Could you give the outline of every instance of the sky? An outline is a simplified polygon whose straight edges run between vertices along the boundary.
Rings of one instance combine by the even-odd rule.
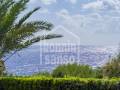
[[[37,12],[32,15],[29,20],[45,20],[54,24],[54,29],[52,33],[58,33],[63,34],[64,38],[51,40],[51,41],[56,42],[66,41],[66,40],[70,41],[74,41],[78,42],[78,41],[83,45],[118,45],[120,42],[120,0],[30,0],[30,1],[28,4],[26,12],[36,7],[41,7],[41,9]]]

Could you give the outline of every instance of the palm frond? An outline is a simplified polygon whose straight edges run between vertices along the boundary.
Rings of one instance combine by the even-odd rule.
[[[6,14],[6,13],[10,7],[14,4],[14,1],[12,0],[1,0],[0,3],[0,23],[3,19],[3,18]]]
[[[36,8],[29,12],[25,15],[17,22],[15,22],[18,17],[19,14],[24,10],[25,10],[26,4],[30,1],[28,0],[21,0],[17,1],[13,0],[0,0],[0,31],[0,60],[6,54],[14,51],[18,51],[31,45],[34,43],[38,42],[42,40],[55,38],[59,38],[63,36],[54,34],[50,35],[45,35],[37,37],[34,38],[34,34],[37,32],[44,30],[52,30],[53,26],[54,25],[45,21],[36,21],[26,22],[26,21],[32,14],[40,9],[39,7]],[[29,38],[31,39],[28,39]]]
[[[11,27],[14,23],[17,18],[17,17],[20,13],[22,11],[25,9],[26,3],[30,0],[21,0],[16,3],[14,3],[9,9],[11,10],[7,10],[7,11],[3,19],[3,21],[1,21],[0,27],[0,31],[2,35],[3,34],[9,31]]]
[[[26,41],[21,44],[21,49],[25,48],[33,44],[34,43],[38,42],[42,40],[46,40],[55,38],[59,38],[64,37],[62,35],[54,34],[50,34],[48,35],[44,35],[36,37]]]
[[[16,28],[18,28],[29,18],[32,14],[40,9],[40,7],[38,7],[33,10],[27,13],[24,17],[20,19],[18,23],[16,24]]]

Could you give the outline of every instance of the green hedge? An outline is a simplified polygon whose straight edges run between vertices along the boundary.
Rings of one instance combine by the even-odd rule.
[[[25,78],[0,78],[0,90],[120,90],[120,79],[110,79],[112,80],[104,79],[88,79],[72,78],[54,78],[38,77],[34,77],[32,78],[29,77]]]

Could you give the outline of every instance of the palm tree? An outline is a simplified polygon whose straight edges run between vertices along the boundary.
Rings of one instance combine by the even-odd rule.
[[[26,22],[26,21],[32,14],[40,9],[39,7],[36,8],[29,12],[25,15],[18,20],[20,21],[17,21],[18,17],[19,14],[26,9],[26,4],[30,1],[28,0],[21,0],[17,1],[13,0],[0,0],[0,61],[3,65],[2,66],[0,65],[1,68],[4,64],[5,60],[3,60],[3,58],[6,54],[10,54],[17,53],[15,52],[22,50],[20,49],[26,48],[34,43],[39,42],[41,40],[54,38],[61,37],[61,35],[55,35],[57,34],[49,35],[44,35],[35,37],[34,33],[38,32],[39,31],[46,30],[50,31],[53,27],[54,26],[50,23],[43,21],[38,21]]]

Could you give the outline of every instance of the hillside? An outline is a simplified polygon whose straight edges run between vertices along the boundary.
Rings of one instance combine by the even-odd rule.
[[[57,66],[61,64],[74,63],[87,64],[93,66],[93,67],[100,66],[107,62],[107,61],[115,52],[117,48],[118,47],[111,46],[113,47],[101,46],[82,46],[84,45],[77,46],[73,46],[72,49],[68,46],[69,47],[61,46],[55,46],[58,48],[55,48],[47,46],[36,46],[38,45],[30,47],[29,48],[24,50],[17,53],[6,62],[6,64],[8,72],[11,72],[15,74],[22,75],[30,74],[41,71],[50,71],[54,69]]]

